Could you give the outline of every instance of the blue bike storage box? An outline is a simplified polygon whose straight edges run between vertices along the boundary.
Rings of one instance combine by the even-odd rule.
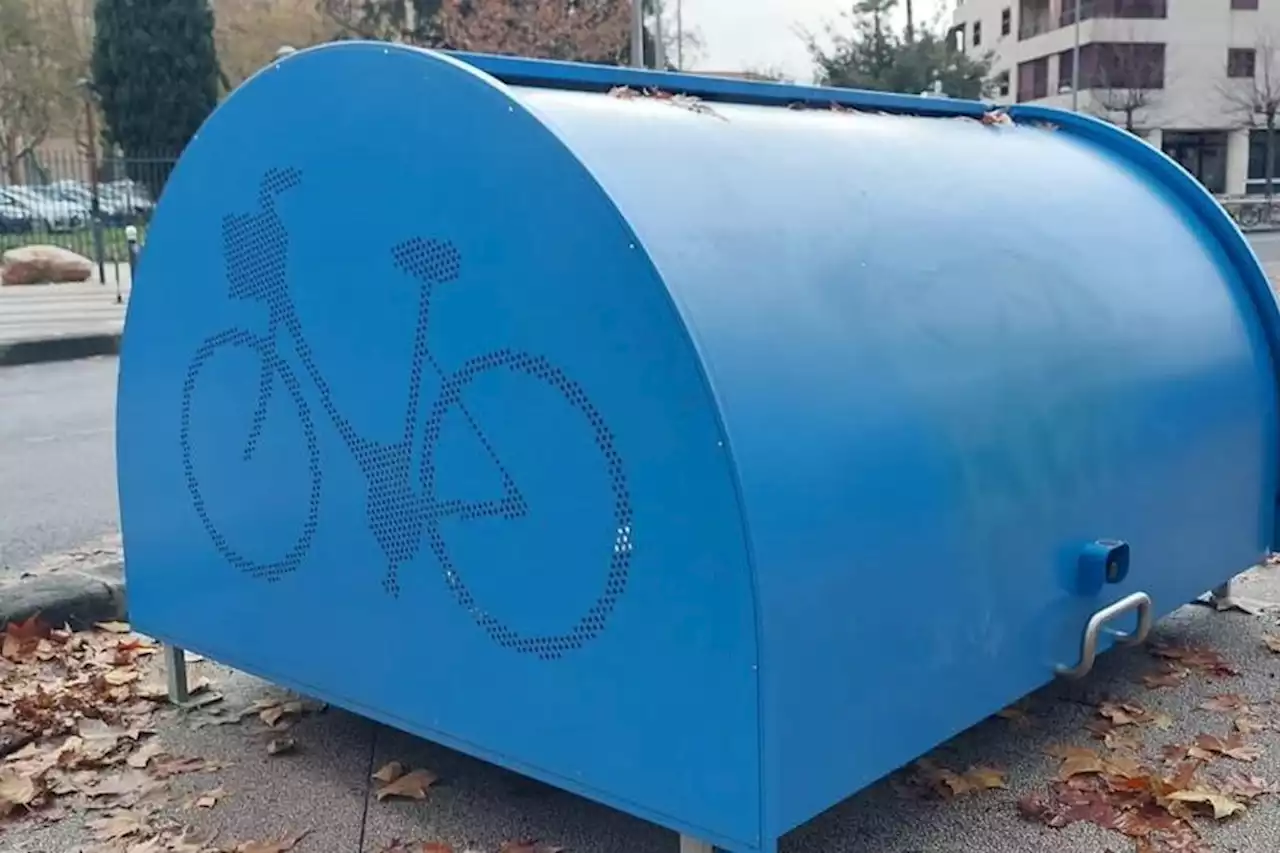
[[[1139,139],[1088,117],[1029,106],[994,115],[977,103],[344,43],[299,52],[261,71],[214,112],[168,179],[128,311],[119,393],[119,477],[131,615],[140,631],[632,813],[728,851],[773,851],[781,834],[1062,673],[1084,674],[1094,654],[1259,560],[1274,538],[1277,485],[1277,312],[1260,265],[1231,221],[1183,170]]]

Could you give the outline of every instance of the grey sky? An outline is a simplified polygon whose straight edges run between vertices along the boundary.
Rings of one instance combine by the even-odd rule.
[[[824,22],[838,20],[842,12],[852,7],[856,0],[682,0],[685,27],[698,27],[705,41],[705,50],[692,67],[703,69],[732,71],[776,67],[804,83],[811,79],[811,63],[796,28],[802,27],[818,34],[822,32]],[[950,0],[916,0],[918,18],[928,20],[944,6],[950,7]],[[676,0],[665,0],[673,22]]]

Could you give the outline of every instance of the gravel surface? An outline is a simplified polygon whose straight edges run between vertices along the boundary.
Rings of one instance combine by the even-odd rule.
[[[217,831],[219,843],[276,838],[309,829],[296,849],[299,853],[382,852],[392,840],[449,842],[459,852],[496,853],[504,841],[532,837],[565,847],[569,853],[676,853],[677,838],[668,831],[334,708],[305,716],[286,733],[298,744],[294,752],[268,756],[267,742],[280,736],[252,715],[235,724],[213,724],[279,691],[256,679],[203,661],[192,664],[192,676],[209,676],[223,699],[194,712],[166,711],[157,733],[169,752],[227,762],[225,769],[176,777],[172,786],[184,797],[222,787],[227,793],[213,809],[175,809],[176,820]],[[1131,702],[1172,719],[1167,730],[1141,725],[1145,756],[1158,762],[1162,745],[1188,742],[1199,733],[1226,734],[1232,717],[1199,707],[1216,694],[1238,694],[1271,723],[1280,723],[1275,705],[1280,656],[1263,645],[1263,633],[1279,631],[1277,609],[1251,613],[1190,605],[1159,624],[1153,641],[1212,648],[1241,671],[1235,678],[1194,674],[1177,686],[1151,690],[1141,680],[1159,664],[1146,648],[1110,652],[1082,684],[1056,683],[1026,700],[1024,719],[992,718],[936,750],[929,758],[940,766],[960,771],[979,764],[1006,770],[1009,787],[946,798],[921,793],[903,772],[865,791],[790,834],[783,842],[783,853],[1049,853],[1120,853],[1134,849],[1132,840],[1086,823],[1055,830],[1019,817],[1017,798],[1045,789],[1060,764],[1045,751],[1064,744],[1102,748],[1084,726],[1099,719],[1098,704],[1107,700]],[[1213,850],[1225,853],[1272,853],[1280,848],[1280,795],[1254,800],[1246,814],[1218,823],[1197,820]],[[90,842],[81,817],[73,816],[47,826],[21,824],[0,838],[4,853],[69,853]],[[440,776],[422,800],[377,800],[370,795],[369,772],[391,761]],[[1249,734],[1248,742],[1266,748],[1258,761],[1247,764],[1221,759],[1213,764],[1214,771],[1239,769],[1272,781],[1280,780],[1280,731]],[[1237,579],[1234,595],[1253,611],[1260,601],[1280,603],[1280,568],[1265,567]]]

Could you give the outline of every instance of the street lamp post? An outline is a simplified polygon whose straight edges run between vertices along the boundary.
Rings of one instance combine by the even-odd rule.
[[[676,0],[676,32],[677,70],[683,71],[683,32],[682,9],[682,0]]]
[[[1079,103],[1080,57],[1081,17],[1081,0],[1074,0],[1074,39],[1072,69],[1072,111],[1078,111]]]
[[[645,68],[644,41],[643,0],[632,0],[631,41],[631,66],[638,68]]]

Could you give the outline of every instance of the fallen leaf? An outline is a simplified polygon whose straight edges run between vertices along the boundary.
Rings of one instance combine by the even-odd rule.
[[[110,621],[106,622],[97,623],[95,627],[106,632],[116,634],[126,634],[131,633],[132,629],[128,623],[121,621]]]
[[[1066,781],[1074,776],[1088,774],[1100,774],[1106,769],[1107,765],[1103,758],[1093,750],[1077,747],[1058,747],[1048,750],[1049,754],[1061,758],[1062,762],[1056,778],[1060,781]]]
[[[1197,736],[1193,742],[1192,753],[1194,757],[1201,757],[1194,754],[1193,750],[1197,749],[1210,754],[1217,753],[1240,761],[1249,762],[1255,761],[1266,751],[1261,747],[1245,744],[1239,732],[1234,732],[1225,739],[1213,735],[1203,734]]]
[[[35,781],[30,776],[19,775],[8,770],[0,770],[0,817],[6,816],[16,809],[30,805],[37,795],[38,791]]]
[[[1107,748],[1112,750],[1137,751],[1141,749],[1142,745],[1139,733],[1134,729],[1123,729],[1111,730],[1104,734],[1103,741]]]
[[[244,843],[235,848],[236,853],[286,853],[294,848],[310,831],[308,830],[292,836],[288,836],[280,840],[261,842],[263,841],[253,841]]]
[[[199,808],[210,809],[216,806],[218,802],[221,798],[225,797],[227,793],[224,788],[218,787],[198,796],[194,801],[194,805]]]
[[[135,682],[140,679],[140,674],[135,670],[122,668],[118,668],[110,671],[103,676],[105,681],[113,686],[121,686]]]
[[[984,766],[976,766],[966,771],[964,776],[980,789],[1000,789],[1007,788],[1006,771]]]
[[[1142,680],[1147,687],[1153,689],[1176,686],[1189,677],[1190,671],[1181,667],[1165,664],[1156,673],[1143,675]]]
[[[139,792],[153,782],[147,775],[137,770],[130,770],[126,772],[106,776],[100,779],[91,787],[86,789],[85,793],[90,797],[109,796],[116,796]]]
[[[397,761],[391,761],[383,766],[371,776],[373,779],[385,783],[390,783],[401,777],[405,772],[402,764]]]
[[[169,850],[173,853],[201,853],[211,846],[216,834],[215,830],[203,830],[192,827],[185,827],[181,835],[169,840]]]
[[[1159,730],[1166,731],[1170,730],[1173,726],[1175,721],[1173,717],[1166,713],[1160,712],[1153,712],[1150,717],[1150,724]]]
[[[162,753],[163,745],[161,741],[153,738],[145,743],[138,749],[128,756],[127,761],[128,766],[138,769],[144,769],[151,759]]]
[[[1274,787],[1263,778],[1239,773],[1227,774],[1218,787],[1224,793],[1242,799],[1249,800],[1274,792]]]
[[[1220,654],[1213,650],[1199,647],[1177,647],[1161,645],[1150,646],[1151,653],[1157,657],[1176,662],[1186,669],[1198,671],[1211,676],[1232,676],[1239,675],[1239,670],[1222,658]]]
[[[1247,710],[1248,706],[1243,698],[1238,694],[1220,694],[1202,703],[1199,707],[1204,710],[1227,713],[1232,713]]]
[[[1126,703],[1103,702],[1098,709],[1099,714],[1116,726],[1134,725],[1144,722],[1148,719],[1148,714],[1145,710],[1138,706]]]
[[[161,837],[157,835],[140,842],[129,844],[125,849],[125,853],[162,853],[171,849],[167,843],[165,843]]]
[[[155,776],[162,779],[176,775],[214,769],[213,765],[202,758],[190,757],[167,757],[163,760],[157,760],[150,765],[150,772]]]
[[[1249,714],[1245,714],[1238,717],[1233,720],[1233,725],[1236,730],[1243,734],[1249,734],[1264,731],[1269,728],[1268,724],[1264,721]]]
[[[145,831],[148,827],[143,817],[135,812],[126,810],[112,813],[100,819],[87,821],[86,825],[93,830],[98,840],[109,841],[125,837]]]
[[[1245,812],[1246,808],[1243,804],[1222,793],[1201,789],[1177,791],[1167,795],[1168,800],[1193,804],[1209,805],[1212,809],[1215,819],[1222,820],[1236,814]]]
[[[98,719],[86,718],[79,721],[76,732],[83,741],[83,753],[86,759],[97,761],[102,759],[115,749],[123,732],[113,728],[103,721]]]
[[[1269,634],[1264,634],[1262,638],[1264,645],[1272,652],[1280,654],[1280,636]]]
[[[375,795],[376,800],[381,801],[390,797],[400,797],[420,800],[425,799],[427,789],[439,779],[436,775],[425,769],[419,769],[400,777],[376,790]]]
[[[286,736],[270,740],[267,745],[267,751],[269,755],[278,755],[291,752],[295,750],[297,745],[294,738]]]

